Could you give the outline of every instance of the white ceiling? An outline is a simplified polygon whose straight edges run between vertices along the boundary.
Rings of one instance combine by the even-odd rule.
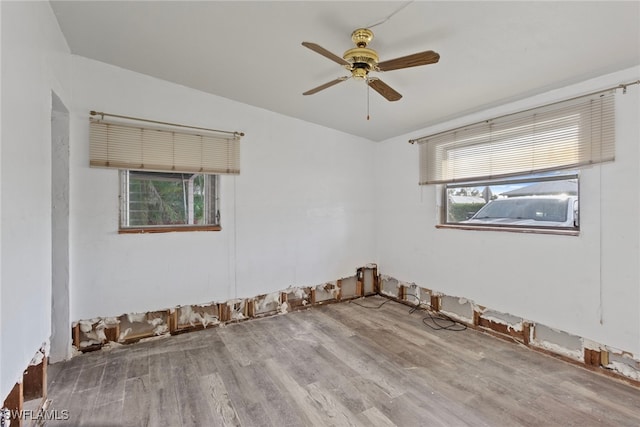
[[[301,41],[314,42],[340,56],[353,46],[350,36],[354,29],[379,23],[408,2],[259,1],[199,2],[123,1],[52,1],[52,6],[72,53],[94,59],[252,105],[377,141],[411,132],[444,120],[604,74],[640,65],[640,1],[538,2],[411,2],[385,22],[372,28],[376,37],[369,46],[377,51],[382,61],[426,50],[434,50],[442,56],[437,64],[375,74],[404,96],[399,102],[388,102],[372,89],[370,95],[370,118],[367,122],[367,94],[365,82],[351,79],[311,96],[302,96],[303,92],[348,73],[341,66],[302,46]]]

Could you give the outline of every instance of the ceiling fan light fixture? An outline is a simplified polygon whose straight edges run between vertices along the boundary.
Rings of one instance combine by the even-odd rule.
[[[352,70],[352,77],[359,80],[363,80],[366,79],[369,73],[369,69],[365,67],[357,67]]]

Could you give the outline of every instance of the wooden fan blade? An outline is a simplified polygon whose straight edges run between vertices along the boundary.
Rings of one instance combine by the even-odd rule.
[[[350,77],[346,76],[343,76],[312,89],[307,91],[302,94],[305,95],[311,95],[330,87],[348,79]]]
[[[412,67],[426,65],[436,63],[438,62],[440,57],[439,54],[433,51],[426,51],[378,63],[378,69],[381,71],[387,71]]]
[[[318,45],[314,43],[308,42],[302,42],[302,45],[323,56],[341,65],[350,67],[351,65],[349,62]]]
[[[402,95],[389,86],[385,83],[379,79],[372,79],[368,81],[369,86],[389,101],[396,101],[402,98]]]

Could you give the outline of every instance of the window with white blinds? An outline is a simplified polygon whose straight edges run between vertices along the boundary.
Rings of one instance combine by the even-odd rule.
[[[569,100],[493,119],[487,121],[418,139],[419,146],[420,184],[448,183],[508,177],[564,169],[574,169],[587,165],[614,160],[615,148],[614,91],[610,91]]]
[[[227,137],[202,133],[179,132],[171,130],[141,127],[127,124],[91,119],[90,124],[90,166],[132,170],[208,174],[240,174],[240,136],[232,134]]]

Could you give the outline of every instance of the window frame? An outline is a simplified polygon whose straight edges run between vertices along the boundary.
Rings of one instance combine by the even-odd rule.
[[[483,231],[501,231],[523,233],[552,234],[578,236],[581,230],[580,223],[580,171],[558,171],[555,175],[543,174],[525,175],[506,179],[484,180],[473,180],[461,182],[455,182],[438,185],[441,192],[441,203],[438,221],[435,228]],[[451,222],[448,215],[449,195],[448,190],[454,188],[479,187],[520,184],[568,180],[575,179],[578,187],[576,198],[577,207],[567,207],[574,210],[574,222],[578,222],[576,227],[567,227],[536,225],[520,225],[487,223],[489,224],[475,223]]]
[[[201,174],[195,173],[192,175],[203,175],[205,180],[213,180],[208,185],[213,191],[212,195],[205,199],[205,203],[212,203],[215,205],[211,208],[214,213],[213,223],[209,224],[170,224],[136,225],[132,226],[126,225],[128,213],[130,205],[130,189],[129,185],[131,172],[142,172],[146,175],[152,175],[156,173],[166,175],[166,172],[137,171],[130,169],[119,169],[119,176],[120,183],[119,188],[119,201],[118,234],[164,233],[169,232],[215,231],[221,231],[220,218],[220,207],[219,186],[220,176],[216,174]],[[182,173],[174,173],[179,176]],[[163,178],[159,176],[159,180]]]

